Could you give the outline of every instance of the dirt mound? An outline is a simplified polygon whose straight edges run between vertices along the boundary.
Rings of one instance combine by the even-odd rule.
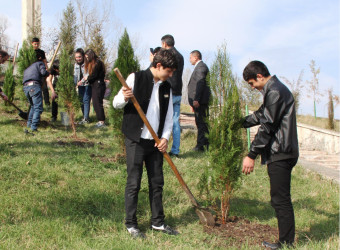
[[[209,227],[205,226],[204,231],[209,234],[213,234],[226,239],[231,245],[236,246],[246,245],[253,246],[261,246],[263,241],[275,242],[278,238],[278,229],[265,225],[252,222],[246,219],[234,216],[235,217],[230,217],[226,224],[221,224],[221,221],[217,221],[215,227]]]

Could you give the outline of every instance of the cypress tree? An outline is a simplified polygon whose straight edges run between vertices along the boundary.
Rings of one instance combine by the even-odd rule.
[[[333,97],[334,99],[333,95],[333,91],[330,87],[330,89],[328,89],[329,100],[328,105],[328,127],[329,129],[334,130],[335,126],[334,121],[334,106]]]
[[[74,85],[73,72],[74,70],[73,57],[70,56],[68,50],[65,46],[62,50],[60,58],[60,67],[59,65],[60,75],[58,81],[57,89],[58,93],[58,101],[63,103],[65,107],[70,118],[71,125],[73,132],[74,137],[77,137],[76,133],[75,118],[76,111],[80,108],[80,104],[76,89]]]
[[[61,41],[61,46],[66,49],[67,54],[71,56],[73,55],[76,41],[77,34],[76,17],[75,11],[73,6],[71,2],[69,2],[66,9],[63,12],[63,18],[60,22],[60,28],[59,37]]]
[[[134,54],[134,50],[133,49],[126,29],[125,28],[124,33],[120,39],[118,49],[118,57],[114,64],[114,68],[118,68],[122,74],[125,80],[129,74],[134,72],[139,71],[140,67],[139,63],[137,59]],[[113,129],[114,133],[119,139],[122,151],[124,152],[124,137],[121,131],[123,115],[123,109],[114,109],[111,104],[109,111],[109,115],[110,123],[113,124]],[[110,84],[111,94],[110,103],[112,103],[114,97],[118,92],[122,86],[119,80],[116,76],[112,70],[111,75]]]
[[[207,153],[209,161],[209,163],[201,177],[199,185],[201,192],[206,191],[209,198],[215,203],[219,202],[222,216],[222,223],[226,223],[230,208],[230,199],[236,187],[241,176],[241,168],[243,148],[242,134],[242,130],[234,130],[235,124],[242,118],[239,92],[234,77],[232,73],[230,60],[227,53],[226,44],[223,44],[218,50],[217,55],[210,72],[209,82],[212,93],[212,100],[209,112],[209,149]]]
[[[3,84],[4,89],[3,90],[6,95],[7,95],[8,99],[9,102],[13,102],[14,97],[15,93],[15,82],[13,72],[13,64],[11,63],[10,62],[5,72],[4,85]],[[4,104],[8,105],[8,101]]]
[[[32,64],[37,61],[36,54],[36,53],[31,44],[29,41],[30,40],[25,40],[22,45],[21,49],[19,51],[19,55],[17,60],[18,70],[18,83],[22,85],[23,79],[23,75],[25,70]],[[23,91],[20,91],[20,99],[24,101],[27,99]]]
[[[92,31],[91,40],[89,46],[89,48],[93,50],[96,54],[104,63],[105,64],[107,64],[107,60],[106,55],[107,57],[107,51],[102,33],[102,25],[98,23],[98,25],[97,23]]]

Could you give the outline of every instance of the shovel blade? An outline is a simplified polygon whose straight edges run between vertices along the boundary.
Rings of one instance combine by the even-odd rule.
[[[202,208],[196,208],[195,211],[199,218],[201,223],[208,226],[215,226],[215,219],[212,214],[208,211]]]
[[[19,112],[19,114],[18,114],[22,119],[27,120],[28,120],[28,113],[24,112]]]

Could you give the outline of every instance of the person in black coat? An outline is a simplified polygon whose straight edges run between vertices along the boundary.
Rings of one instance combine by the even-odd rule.
[[[210,72],[207,66],[202,60],[202,54],[197,50],[193,50],[190,55],[190,60],[191,64],[195,66],[194,70],[189,81],[188,88],[188,98],[190,106],[193,108],[195,115],[195,120],[198,132],[197,133],[197,143],[193,151],[203,151],[207,148],[209,144],[208,140],[206,136],[209,133],[207,124],[206,119],[208,115],[208,107],[210,95],[210,89],[206,81],[207,74]]]
[[[81,85],[86,81],[91,85],[92,89],[92,99],[93,105],[98,121],[96,125],[97,128],[105,127],[105,116],[103,104],[103,101],[106,88],[106,85],[104,80],[106,71],[105,70],[105,65],[98,57],[92,49],[88,49],[85,53],[85,72],[89,74],[76,84],[79,86],[83,86]]]

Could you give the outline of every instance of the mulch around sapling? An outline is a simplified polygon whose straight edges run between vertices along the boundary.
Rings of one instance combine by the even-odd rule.
[[[90,157],[95,159],[99,159],[101,162],[106,163],[114,162],[114,163],[118,162],[119,163],[123,163],[125,161],[126,157],[124,154],[121,154],[119,153],[117,154],[112,157],[102,156],[100,155],[90,154]]]
[[[215,235],[224,239],[230,242],[230,246],[239,246],[243,245],[254,246],[261,246],[263,241],[276,242],[278,238],[278,229],[272,227],[268,225],[259,224],[248,220],[241,217],[231,216],[226,223],[227,224],[223,224],[218,220],[214,227],[204,226],[204,232]]]

